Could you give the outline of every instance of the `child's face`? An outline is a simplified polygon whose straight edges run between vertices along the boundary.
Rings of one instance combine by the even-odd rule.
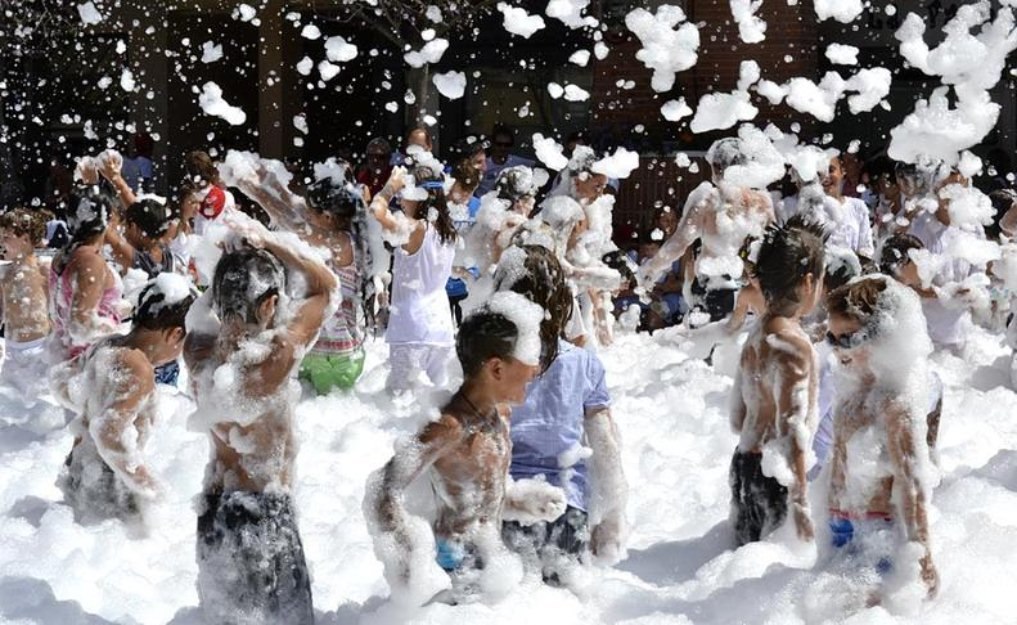
[[[492,364],[494,368],[495,378],[499,382],[500,390],[500,401],[512,404],[520,404],[525,401],[527,384],[536,377],[539,372],[539,367],[526,364],[515,358],[509,357],[505,359],[496,358]]]
[[[607,182],[607,177],[602,174],[587,173],[579,176],[575,179],[575,184],[576,194],[580,200],[592,201],[603,195]]]
[[[853,347],[833,346],[834,353],[841,364],[860,373],[866,371],[868,367],[868,347],[865,342]],[[828,340],[831,336],[835,341],[848,340],[862,330],[862,324],[858,319],[838,314],[828,316]]]
[[[0,247],[2,247],[3,258],[7,260],[17,260],[26,257],[32,253],[34,248],[27,235],[23,235],[19,236],[8,230],[2,230],[0,233]]]

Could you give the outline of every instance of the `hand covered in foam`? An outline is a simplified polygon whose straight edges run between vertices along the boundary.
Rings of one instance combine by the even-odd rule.
[[[99,174],[98,165],[95,159],[89,156],[85,156],[79,160],[76,166],[74,174],[74,178],[81,181],[86,184],[93,185],[99,183]]]
[[[598,560],[611,565],[621,560],[624,552],[623,540],[624,530],[624,519],[619,515],[609,515],[591,529],[591,549],[593,554]]]
[[[123,158],[121,154],[115,150],[107,149],[96,158],[99,171],[104,177],[111,180],[122,172]]]
[[[536,523],[553,521],[559,518],[565,511],[567,504],[567,499],[563,490],[544,481],[532,479],[524,479],[516,481],[510,481],[506,486],[505,506],[502,520],[515,521],[523,525],[532,525]]]

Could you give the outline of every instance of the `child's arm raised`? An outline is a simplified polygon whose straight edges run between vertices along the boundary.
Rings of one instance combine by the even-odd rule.
[[[152,396],[155,391],[153,367],[139,350],[131,350],[119,356],[108,374],[112,377],[110,390],[115,396],[104,411],[90,420],[89,431],[102,458],[127,485],[133,492],[150,499],[158,496],[159,486],[145,464],[140,446],[145,434],[139,430],[139,418],[150,423],[152,414],[143,414],[153,409]]]
[[[113,260],[119,267],[121,275],[125,275],[132,266],[134,261],[136,250],[126,239],[120,232],[121,219],[119,210],[113,210],[110,216],[110,222],[105,231],[104,242],[109,245],[112,252]]]

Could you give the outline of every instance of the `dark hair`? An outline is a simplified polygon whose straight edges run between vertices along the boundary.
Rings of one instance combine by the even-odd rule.
[[[513,203],[525,197],[535,197],[538,189],[534,181],[533,172],[528,166],[514,166],[503,169],[497,177],[494,188],[497,192],[499,198]]]
[[[924,249],[924,245],[921,240],[911,234],[899,233],[892,236],[884,242],[880,258],[879,268],[881,273],[895,277],[898,267],[909,260],[909,251],[915,249]]]
[[[16,236],[22,236],[27,235],[33,246],[41,246],[45,238],[46,231],[47,215],[41,211],[32,211],[22,208],[17,209],[0,214],[0,230],[9,231]]]
[[[216,183],[219,179],[219,173],[218,169],[207,152],[199,150],[194,150],[186,154],[184,161],[184,167],[190,181],[203,181],[210,184]]]
[[[756,257],[755,274],[769,309],[778,315],[799,303],[795,291],[806,275],[811,273],[817,282],[823,272],[824,262],[824,246],[826,234],[820,226],[807,220],[800,214],[792,217],[782,226],[771,226],[765,234]]]
[[[558,355],[558,339],[564,335],[565,326],[573,312],[573,295],[567,283],[566,276],[559,260],[551,250],[537,245],[510,246],[503,254],[494,275],[494,287],[496,291],[508,290],[522,295],[545,310],[546,314],[540,325],[542,371],[546,370]],[[522,268],[510,261],[513,254],[523,254]]]
[[[428,185],[427,192],[428,196],[426,200],[421,201],[417,211],[418,218],[429,218],[430,209],[434,209],[436,214],[434,225],[443,244],[450,244],[455,242],[457,237],[457,231],[448,210],[444,189],[437,184]],[[412,172],[415,183],[419,186],[423,186],[423,183],[441,183],[443,179],[440,172],[434,172],[430,166],[416,166]]]
[[[834,290],[827,297],[827,310],[830,315],[844,316],[858,320],[864,325],[874,313],[881,293],[887,289],[886,277],[880,276],[869,276],[849,283]]]
[[[135,326],[150,330],[159,330],[179,328],[184,328],[186,316],[191,305],[195,300],[197,295],[193,288],[188,296],[178,301],[169,304],[165,303],[165,295],[158,287],[157,280],[151,280],[143,289],[139,295],[138,304],[133,313],[132,322]]]
[[[409,138],[414,134],[419,133],[423,133],[425,137],[428,144],[433,144],[433,138],[431,134],[429,129],[425,126],[415,126],[408,131],[406,136],[407,144],[408,146],[409,142]]]
[[[508,359],[512,354],[518,341],[519,331],[516,325],[504,315],[482,308],[463,319],[459,329],[456,344],[456,352],[463,369],[464,377],[470,377],[477,374],[488,360],[492,358]]]
[[[485,152],[491,145],[487,140],[471,135],[460,139],[453,144],[451,151],[451,158],[457,162],[471,159],[481,152]]]
[[[715,173],[719,175],[725,171],[728,167],[745,165],[750,161],[745,153],[741,140],[735,137],[728,137],[714,142],[710,147],[706,155],[706,159]]]
[[[616,250],[603,255],[602,260],[606,266],[619,272],[622,284],[626,284],[628,289],[634,289],[638,284],[634,269],[634,264],[624,252],[620,250]]]
[[[337,182],[330,177],[326,177],[313,183],[307,187],[305,198],[309,207],[320,213],[330,214],[341,219],[352,219],[358,214],[366,210],[362,195],[352,186],[343,181]]]
[[[216,267],[212,283],[214,308],[221,319],[225,319],[230,316],[239,316],[249,323],[257,323],[256,313],[261,304],[271,296],[280,294],[285,286],[285,270],[279,260],[266,250],[249,248],[223,254]]]
[[[824,285],[829,292],[847,283],[859,275],[863,272],[860,259],[852,250],[842,248],[837,250],[832,254],[828,254],[828,256],[841,262],[827,262],[824,278]],[[853,261],[857,261],[857,266]]]
[[[470,191],[475,190],[479,185],[481,181],[481,173],[470,163],[469,158],[465,158],[458,161],[451,171],[452,178],[463,188]]]
[[[53,267],[59,276],[65,268],[67,263],[74,252],[88,241],[103,234],[108,226],[109,217],[114,205],[114,200],[97,186],[77,186],[69,197],[66,223],[70,234],[70,238],[60,254],[54,261]]]
[[[498,137],[503,136],[507,137],[511,139],[514,146],[514,134],[510,127],[504,124],[499,123],[493,127],[491,137],[492,141]]]
[[[128,207],[125,214],[126,223],[136,225],[148,239],[158,239],[165,235],[176,216],[174,211],[170,205],[162,203],[150,198],[146,198],[135,202]]]

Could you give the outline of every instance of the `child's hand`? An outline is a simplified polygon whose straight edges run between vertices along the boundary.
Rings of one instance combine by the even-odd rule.
[[[97,164],[94,158],[89,156],[85,156],[78,161],[75,171],[75,178],[80,179],[85,185],[96,185],[99,181],[99,173]]]
[[[385,185],[392,193],[394,195],[400,192],[406,185],[406,169],[401,166],[394,167],[388,180]]]
[[[928,589],[928,597],[933,597],[937,594],[939,585],[939,578],[938,573],[931,559],[931,554],[928,553],[920,559],[921,573],[922,579]]]
[[[122,169],[123,159],[119,152],[109,149],[101,153],[98,157],[98,163],[99,171],[107,180],[111,180],[120,175]]]

